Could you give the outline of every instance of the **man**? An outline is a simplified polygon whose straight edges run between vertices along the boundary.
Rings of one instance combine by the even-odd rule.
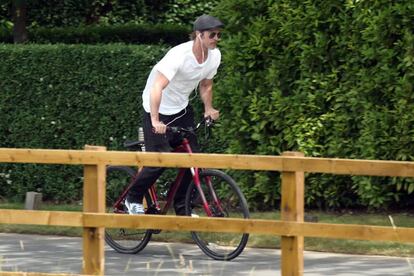
[[[178,145],[177,136],[166,132],[166,126],[195,127],[193,110],[189,104],[189,97],[193,91],[199,87],[199,93],[204,105],[204,116],[209,117],[213,120],[217,120],[220,112],[212,106],[213,89],[213,79],[221,62],[221,54],[217,46],[221,36],[221,28],[225,25],[218,19],[209,15],[202,15],[195,20],[193,27],[192,40],[174,47],[155,65],[149,76],[142,96],[144,111],[143,124],[146,150],[154,152],[170,152],[174,146]],[[144,210],[142,202],[144,194],[166,168],[144,167],[140,173],[128,194],[125,203],[130,214],[143,214]],[[185,215],[185,194],[192,177],[191,171],[187,169],[174,199],[174,207],[177,215]],[[190,137],[189,142],[194,152],[200,152],[196,137]]]

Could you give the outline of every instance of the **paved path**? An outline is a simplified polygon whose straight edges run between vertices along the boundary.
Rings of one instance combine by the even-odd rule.
[[[267,249],[256,249],[248,248],[237,258],[231,262],[214,261],[203,254],[195,244],[162,243],[151,242],[143,251],[136,255],[129,255],[119,254],[107,247],[105,254],[106,262],[105,269],[106,275],[163,275],[167,276],[180,275],[210,275],[214,276],[227,275],[257,275],[261,276],[274,275],[280,275],[280,251]],[[9,234],[0,233],[0,271],[51,272],[80,273],[81,269],[82,255],[81,246],[82,240],[77,238],[50,236]],[[414,259],[336,254],[310,252],[305,251],[305,268],[304,275],[314,276],[327,275],[353,276],[357,275],[414,276]]]

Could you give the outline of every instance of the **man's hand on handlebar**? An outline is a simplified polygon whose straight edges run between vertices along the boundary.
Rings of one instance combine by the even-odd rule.
[[[154,133],[159,134],[165,134],[166,132],[167,127],[163,122],[159,121],[154,121],[156,122],[152,122],[153,130]]]
[[[209,108],[211,109],[205,110],[204,115],[205,118],[209,117],[214,121],[218,120],[220,114],[219,111],[213,108]]]

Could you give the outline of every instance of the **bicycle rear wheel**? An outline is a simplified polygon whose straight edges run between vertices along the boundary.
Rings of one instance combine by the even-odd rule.
[[[246,200],[240,189],[232,178],[221,171],[215,170],[202,170],[200,174],[201,187],[213,217],[241,218],[249,218],[249,212]],[[204,232],[191,232],[192,237],[203,252],[210,257],[217,260],[230,260],[238,256],[244,249],[247,243],[249,235],[246,233],[226,233]],[[192,181],[187,191],[186,198],[186,215],[196,214],[201,217],[207,216],[202,203],[198,189]],[[219,200],[214,200],[215,196]]]
[[[151,230],[141,229],[113,228],[105,228],[105,240],[110,247],[120,253],[133,254],[137,253],[145,248],[151,238],[152,233]],[[115,210],[114,205],[135,174],[134,170],[128,167],[116,166],[108,166],[106,172],[107,172],[106,179],[106,204],[108,213],[129,214],[125,205],[125,200],[124,198]],[[151,198],[147,192],[144,199],[144,205],[146,210],[152,203]]]

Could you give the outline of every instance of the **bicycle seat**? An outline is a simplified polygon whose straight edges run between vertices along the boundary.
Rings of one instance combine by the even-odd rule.
[[[133,151],[141,150],[144,145],[144,141],[138,141],[134,140],[136,141],[125,141],[124,143],[124,147],[130,150],[135,150]]]

